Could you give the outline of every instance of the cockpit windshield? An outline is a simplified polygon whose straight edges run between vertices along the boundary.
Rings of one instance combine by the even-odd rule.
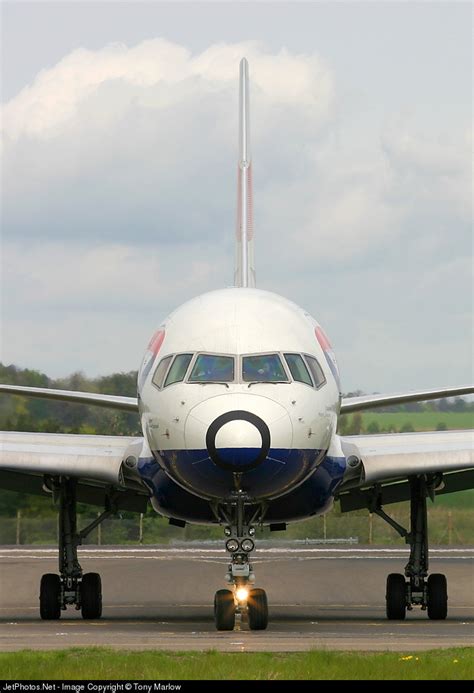
[[[300,354],[292,354],[286,354],[284,355],[289,368],[293,379],[298,382],[301,382],[312,387],[312,383],[310,375],[303,359]]]
[[[160,360],[152,379],[152,383],[160,390],[174,384],[183,382],[192,383],[219,383],[223,384],[234,383],[281,383],[300,382],[310,387],[318,389],[326,383],[326,378],[317,360],[308,354],[290,353],[277,353],[253,354],[244,356],[198,353],[182,353],[167,356]],[[236,358],[241,368],[236,374]]]
[[[244,356],[242,360],[243,365],[242,372],[244,382],[288,382],[289,380],[278,354],[265,354],[263,355]]]
[[[207,382],[234,382],[234,358],[229,356],[201,354],[197,357],[188,382],[204,383]]]
[[[171,367],[168,372],[164,385],[166,387],[172,384],[183,381],[187,371],[190,363],[192,359],[193,354],[178,354],[175,358]]]

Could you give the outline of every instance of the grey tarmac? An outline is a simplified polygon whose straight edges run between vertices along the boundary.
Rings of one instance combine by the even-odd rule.
[[[213,619],[213,599],[215,591],[223,587],[228,556],[218,543],[184,544],[165,546],[81,547],[80,558],[84,571],[100,572],[102,578],[104,607],[102,620],[85,622],[78,611],[69,608],[58,621],[40,621],[38,600],[39,584],[42,573],[57,571],[57,550],[52,547],[0,547],[0,651],[88,646],[103,646],[126,649],[253,651],[298,651],[314,649],[373,651],[389,650],[411,652],[442,647],[472,646],[474,631],[474,547],[434,547],[430,553],[430,571],[446,573],[448,579],[449,608],[447,621],[431,621],[418,608],[408,613],[405,621],[386,621],[384,611],[385,579],[389,572],[402,572],[408,555],[405,547],[342,546],[282,543],[267,544],[257,549],[253,560],[258,586],[266,588],[270,609],[270,624],[265,632],[253,632],[238,618],[234,632],[220,633],[215,630]]]

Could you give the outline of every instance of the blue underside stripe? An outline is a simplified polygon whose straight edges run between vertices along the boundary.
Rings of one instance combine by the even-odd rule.
[[[245,467],[252,464],[256,460],[260,453],[260,448],[217,448],[217,452],[220,458],[227,464],[238,467],[240,466]],[[267,459],[284,465],[290,455],[290,450],[286,449],[279,449],[273,448],[268,451]],[[209,461],[209,454],[207,450],[188,450],[187,452],[192,464],[197,464]]]
[[[268,521],[289,521],[311,516],[328,508],[332,498],[342,480],[346,464],[344,457],[325,457],[318,466],[314,466],[321,451],[308,449],[303,450],[271,449],[266,460],[254,469],[242,472],[242,482],[245,488],[256,500],[278,493],[281,497],[270,502],[267,517]],[[216,466],[209,457],[207,450],[169,450],[165,451],[155,451],[156,459],[150,458],[139,461],[139,472],[158,500],[171,516],[181,517],[186,510],[186,518],[198,520],[204,516],[202,507],[192,494],[225,498],[234,488],[234,474]],[[172,490],[174,486],[170,477],[183,482],[192,493],[183,508],[182,490],[177,487],[177,497]],[[242,458],[249,459],[248,454],[252,455],[259,451],[255,448],[243,449]],[[313,466],[314,472],[301,484],[301,475],[309,473]],[[169,476],[165,476],[156,460],[157,458],[168,471]],[[218,453],[227,454],[227,449],[221,448]]]

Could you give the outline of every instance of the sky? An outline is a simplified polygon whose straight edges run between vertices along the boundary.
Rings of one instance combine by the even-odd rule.
[[[136,369],[152,333],[170,311],[196,294],[233,284],[238,112],[238,63],[244,55],[249,59],[257,285],[293,299],[317,318],[329,336],[339,360],[343,391],[392,392],[472,382],[472,6],[462,2],[68,2],[1,2],[1,53],[2,146],[1,157],[1,361],[40,370],[55,378],[80,370],[90,376]]]

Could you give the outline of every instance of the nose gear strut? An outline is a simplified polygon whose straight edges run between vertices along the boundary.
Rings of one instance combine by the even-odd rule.
[[[255,576],[250,559],[250,555],[255,547],[255,530],[254,523],[262,519],[262,507],[258,507],[251,516],[247,517],[246,510],[246,505],[249,501],[242,492],[237,492],[225,507],[220,509],[220,516],[227,524],[223,532],[227,538],[226,549],[231,554],[231,558],[226,575],[226,581],[232,589],[220,590],[215,594],[214,609],[215,621],[217,630],[233,630],[235,623],[236,614],[246,615],[250,630],[265,630],[268,624],[268,604],[266,594],[263,589],[254,588]]]

